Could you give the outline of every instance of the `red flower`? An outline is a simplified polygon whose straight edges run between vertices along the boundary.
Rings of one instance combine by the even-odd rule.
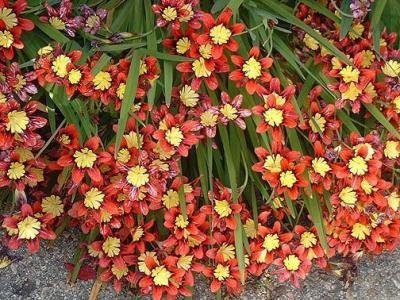
[[[228,293],[233,294],[239,294],[241,290],[242,286],[240,280],[240,274],[237,261],[236,259],[230,259],[228,262],[215,264],[213,267],[209,266],[197,266],[196,269],[200,270],[205,276],[212,279],[211,286],[211,292],[216,293],[221,290],[222,287],[226,287]]]
[[[273,141],[275,145],[282,143],[283,137],[282,126],[291,128],[295,128],[297,125],[298,116],[294,109],[293,105],[291,103],[291,99],[295,92],[295,86],[289,86],[281,92],[280,81],[274,78],[271,81],[270,85],[271,93],[262,97],[264,97],[264,101],[263,105],[257,105],[252,108],[253,113],[262,117],[262,119],[257,126],[256,133],[263,133],[272,130]]]
[[[243,95],[237,95],[231,100],[229,96],[226,92],[222,92],[221,97],[222,103],[219,108],[220,116],[220,121],[225,125],[232,121],[240,128],[244,130],[246,128],[246,124],[244,118],[251,116],[251,111],[247,109],[244,109],[240,107],[242,103],[243,99]]]
[[[259,225],[257,231],[257,237],[252,241],[250,245],[251,253],[251,264],[249,268],[249,272],[259,277],[263,271],[269,266],[280,253],[281,247],[293,239],[293,234],[289,232],[283,232],[281,228],[281,223],[277,220],[271,228],[265,226]]]
[[[236,82],[237,87],[241,87],[245,86],[248,93],[252,96],[255,92],[259,95],[266,94],[267,92],[266,88],[262,85],[269,82],[272,78],[268,70],[273,64],[273,59],[269,57],[259,58],[260,54],[260,49],[257,47],[250,48],[249,57],[246,61],[242,56],[232,55],[231,58],[232,62],[240,69],[233,70],[229,75],[229,79]]]
[[[194,247],[195,249],[194,253],[196,257],[202,258],[203,254],[202,245],[206,239],[206,234],[208,226],[206,223],[206,217],[205,213],[201,211],[197,213],[194,213],[195,209],[195,204],[188,204],[186,207],[186,218],[179,207],[174,207],[166,211],[164,217],[165,221],[164,226],[170,230],[171,234],[167,239],[163,241],[163,247],[168,248],[175,249],[175,255],[188,255]]]
[[[299,189],[308,186],[308,182],[302,176],[306,167],[306,163],[299,159],[302,155],[296,151],[289,151],[284,149],[281,153],[270,155],[267,150],[259,146],[255,151],[256,155],[261,161],[253,165],[252,169],[257,172],[261,172],[263,174],[262,178],[267,181],[274,188],[279,195],[286,193],[292,200],[296,200],[299,196]]]
[[[61,167],[73,166],[72,171],[72,181],[75,186],[79,185],[84,178],[85,174],[89,176],[95,184],[99,185],[103,182],[103,178],[99,168],[99,164],[103,163],[107,163],[111,161],[111,157],[108,153],[104,152],[99,153],[98,149],[100,144],[100,138],[96,136],[90,138],[85,142],[83,147],[79,147],[74,149],[63,155],[57,160],[57,164]]]
[[[307,275],[311,269],[311,261],[307,257],[304,246],[298,246],[294,249],[292,249],[286,244],[282,246],[282,257],[275,260],[273,264],[277,265],[277,269],[273,273],[277,274],[279,282],[283,282],[289,280],[297,287],[300,288],[299,279],[305,279]]]
[[[239,34],[243,31],[245,27],[243,23],[230,24],[230,20],[233,14],[231,9],[227,8],[221,13],[216,20],[211,14],[206,13],[202,16],[202,20],[205,27],[206,33],[202,34],[197,37],[197,43],[201,45],[204,44],[211,43],[213,48],[212,51],[212,55],[214,59],[219,59],[223,54],[224,47],[225,48],[232,52],[236,52],[238,50],[239,46],[238,42],[233,38],[235,34]]]
[[[198,143],[200,136],[196,133],[199,129],[199,122],[192,120],[185,120],[185,115],[178,114],[174,116],[168,112],[164,118],[158,129],[154,132],[153,137],[160,142],[160,146],[167,152],[178,152],[182,156],[186,157],[190,148],[194,145]]]
[[[154,4],[152,7],[154,13],[158,15],[157,22],[157,26],[160,27],[171,25],[172,28],[175,32],[181,28],[181,23],[188,23],[190,27],[195,29],[199,29],[201,25],[198,20],[200,16],[199,12],[194,11],[194,6],[198,5],[198,0],[161,0],[161,4]]]
[[[300,128],[308,131],[308,135],[311,142],[313,143],[318,140],[321,140],[324,144],[329,145],[332,143],[332,140],[337,138],[337,130],[341,127],[341,122],[336,118],[335,113],[335,108],[333,104],[322,104],[318,97],[322,91],[322,87],[315,87],[310,93],[310,97],[312,102],[310,103],[309,114],[304,114],[304,123],[298,125]]]
[[[57,237],[50,226],[53,216],[50,214],[43,214],[40,205],[35,205],[23,204],[20,212],[10,216],[6,216],[3,221],[2,226],[6,230],[7,234],[6,238],[8,247],[14,250],[19,248],[24,241],[27,245],[27,249],[32,253],[35,253],[39,251],[39,247],[40,239],[53,240]]]
[[[47,121],[45,118],[35,115],[39,105],[39,103],[35,101],[31,101],[21,109],[19,102],[9,100],[5,105],[0,108],[0,116],[2,117],[0,120],[0,149],[8,149],[13,146],[19,146],[36,149],[43,147],[44,142],[41,137],[36,131],[46,125]]]
[[[0,44],[0,57],[3,59],[9,60],[13,59],[14,55],[14,49],[22,49],[24,45],[20,38],[23,31],[30,31],[34,29],[34,25],[32,21],[28,19],[19,17],[27,7],[27,0],[22,0],[12,1],[11,3],[7,0],[0,0],[0,9],[2,12],[2,17],[0,20],[0,34],[2,42]]]
[[[8,186],[16,189],[20,191],[23,191],[27,185],[32,187],[36,186],[38,182],[43,181],[43,170],[46,166],[45,163],[38,159],[33,159],[26,158],[22,156],[16,150],[9,153],[7,158],[3,158],[4,160],[0,162],[0,187],[4,187]]]
[[[211,216],[212,220],[212,226],[219,229],[222,232],[231,230],[235,230],[237,223],[235,219],[235,214],[239,214],[242,209],[242,204],[238,203],[233,203],[232,194],[230,189],[224,186],[219,182],[215,180],[214,187],[214,191],[209,193],[209,199],[212,201],[213,205],[205,205],[200,208],[201,211]]]

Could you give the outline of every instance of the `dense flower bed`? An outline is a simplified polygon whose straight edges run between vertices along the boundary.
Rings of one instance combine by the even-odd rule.
[[[213,13],[200,9],[199,0],[163,0],[149,8],[150,1],[143,1],[135,7],[145,11],[150,30],[138,36],[129,32],[111,32],[113,8],[104,3],[105,7],[76,6],[69,0],[27,8],[26,0],[0,0],[0,171],[1,201],[12,205],[2,221],[5,245],[14,250],[25,245],[31,253],[39,251],[40,240],[53,240],[67,227],[78,228],[85,236],[72,262],[67,264],[72,280],[93,278],[112,283],[117,291],[128,285],[156,298],[192,295],[196,272],[208,277],[212,293],[240,293],[246,278],[270,272],[298,287],[313,265],[329,269],[329,259],[337,255],[358,257],[363,253],[377,254],[395,248],[400,240],[400,197],[398,176],[400,160],[400,58],[396,34],[382,30],[377,36],[368,18],[371,1],[352,1],[349,10],[354,16],[343,13],[333,1],[321,11],[299,3],[295,14],[300,25],[290,28],[293,39],[288,56],[283,40],[273,34],[274,30],[285,32],[276,19],[266,17],[252,28],[242,22],[234,5]],[[30,39],[23,36],[34,29],[34,24],[53,40],[38,41],[34,59],[23,62]],[[268,44],[251,43],[264,34],[282,51],[275,52]],[[293,59],[307,71],[306,76],[294,68]],[[90,39],[90,49],[81,37]],[[129,42],[130,48],[116,48]],[[145,41],[144,45],[136,45],[136,40]],[[339,22],[347,17],[351,23]]]

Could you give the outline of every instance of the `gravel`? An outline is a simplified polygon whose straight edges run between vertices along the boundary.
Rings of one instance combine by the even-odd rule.
[[[341,279],[331,271],[315,270],[303,283],[301,289],[297,289],[286,283],[280,284],[271,276],[250,280],[242,294],[238,299],[323,299],[400,299],[400,250],[390,253],[386,253],[380,256],[371,258],[365,257],[360,260],[356,266],[345,263],[338,263],[337,268],[343,270]],[[67,274],[64,263],[70,259],[78,242],[73,236],[66,233],[51,246],[42,245],[41,253],[34,255],[30,255],[24,250],[17,251],[11,254],[20,257],[6,268],[0,270],[0,299],[87,299],[93,283],[92,281],[79,281],[73,285],[67,284]],[[110,285],[100,291],[99,299],[125,299],[140,298],[129,291],[124,291],[117,297]],[[196,285],[193,299],[215,299],[209,291],[207,284],[204,280],[199,280]]]

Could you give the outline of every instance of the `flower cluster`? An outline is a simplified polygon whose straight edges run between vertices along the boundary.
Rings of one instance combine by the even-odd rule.
[[[337,255],[359,257],[363,252],[377,254],[396,248],[400,241],[400,194],[397,175],[400,162],[400,91],[399,86],[400,64],[395,34],[382,31],[379,53],[374,52],[374,39],[369,22],[360,17],[355,18],[348,34],[342,40],[340,30],[334,22],[303,4],[298,5],[297,16],[325,37],[345,55],[337,57],[311,35],[299,29],[294,30],[296,46],[301,60],[315,59],[323,85],[302,82],[294,76],[286,78],[274,69],[274,61],[260,45],[247,50],[241,46],[242,36],[251,31],[241,22],[234,23],[233,10],[226,8],[216,16],[201,10],[197,0],[162,0],[152,6],[157,30],[163,31],[162,52],[154,51],[135,60],[137,52],[111,57],[94,51],[88,54],[74,46],[62,46],[54,41],[39,49],[31,71],[16,62],[0,61],[0,188],[15,195],[20,209],[5,216],[2,225],[5,244],[15,250],[24,243],[31,252],[38,252],[40,239],[51,240],[68,225],[81,231],[87,238],[77,256],[80,263],[67,265],[80,278],[97,277],[104,282],[111,282],[118,293],[124,286],[134,287],[155,299],[191,297],[197,274],[205,275],[213,293],[239,294],[247,278],[268,272],[276,275],[279,281],[291,281],[297,288],[314,266],[329,268],[331,258]],[[64,0],[56,7],[45,4],[46,14],[39,19],[72,36],[90,36],[97,33],[107,15],[104,9],[82,6],[80,15],[75,15],[71,1]],[[18,40],[21,31],[34,29],[30,22],[18,17],[26,5],[25,1],[0,1],[0,52],[8,59],[13,57],[8,35],[1,46],[3,25]],[[169,78],[172,61],[176,62],[177,77]],[[328,4],[327,8],[336,13],[336,5]],[[132,74],[138,75],[137,84],[131,81]]]

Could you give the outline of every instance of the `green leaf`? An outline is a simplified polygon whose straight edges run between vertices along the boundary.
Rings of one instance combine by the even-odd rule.
[[[341,19],[337,16],[330,10],[326,7],[326,5],[320,3],[314,0],[301,0],[301,2],[302,2],[312,9],[317,11],[319,13],[324,15],[332,20],[337,23],[341,23]]]
[[[287,6],[275,0],[270,0],[266,1],[260,0],[256,0],[259,4],[265,6],[270,9],[274,11],[277,15],[280,18],[302,29],[303,30],[316,40],[324,47],[335,56],[347,64],[351,65],[351,63],[347,56],[336,47],[328,40],[322,36],[312,28],[296,17],[289,11]]]
[[[312,197],[306,196],[308,195],[303,195],[304,203],[307,209],[310,214],[312,221],[316,228],[321,244],[324,249],[328,249],[328,245],[327,242],[325,229],[324,227],[322,211],[319,197],[316,193],[312,193]]]
[[[348,33],[351,28],[352,23],[353,19],[352,17],[348,16],[351,12],[350,5],[350,0],[345,0],[342,2],[341,9],[346,15],[343,15],[341,16],[342,20],[340,26],[340,39],[343,39]]]
[[[364,105],[367,109],[382,126],[383,126],[391,133],[399,139],[400,139],[400,134],[396,129],[387,119],[375,105],[371,104],[364,103]]]
[[[49,24],[45,23],[44,23],[36,16],[32,16],[32,15],[28,17],[33,21],[37,28],[38,28],[53,40],[54,40],[62,44],[64,44],[70,41],[70,39],[65,36],[59,31]]]
[[[164,68],[163,72],[164,80],[164,93],[166,105],[169,107],[171,103],[171,99],[173,80],[173,65],[172,63],[168,61],[164,61]]]
[[[380,43],[380,35],[381,29],[379,25],[380,25],[380,21],[382,16],[382,14],[387,3],[387,0],[381,0],[379,1],[375,1],[373,6],[372,9],[371,28],[373,29],[373,39],[374,47],[375,51],[379,53]]]
[[[118,153],[122,139],[126,126],[129,114],[135,98],[138,84],[139,73],[140,67],[140,61],[144,54],[144,51],[141,49],[134,51],[132,58],[130,67],[127,79],[127,83],[126,88],[123,99],[120,113],[120,117],[118,121],[118,127],[116,136],[116,140],[115,153]]]
[[[104,53],[103,53],[100,58],[97,62],[95,66],[93,67],[91,72],[93,76],[97,75],[100,71],[110,63],[111,57]]]

